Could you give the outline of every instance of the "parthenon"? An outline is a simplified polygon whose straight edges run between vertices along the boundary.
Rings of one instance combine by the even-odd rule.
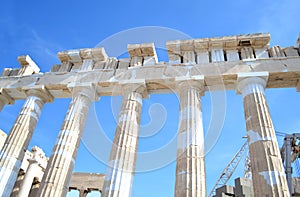
[[[169,62],[158,62],[154,43],[128,44],[129,58],[120,58],[108,57],[104,48],[90,48],[62,51],[57,54],[62,64],[52,66],[51,71],[42,73],[34,61],[27,55],[17,57],[22,68],[10,68],[4,69],[0,78],[0,110],[8,104],[13,105],[15,100],[26,100],[18,116],[5,141],[0,154],[0,196],[10,196],[13,191],[25,154],[44,105],[50,103],[59,98],[72,98],[51,155],[48,161],[44,165],[44,169],[36,196],[67,196],[81,137],[89,109],[90,103],[98,101],[101,96],[123,96],[122,106],[120,111],[113,144],[102,189],[102,197],[122,196],[126,197],[132,195],[141,115],[143,99],[152,94],[170,93],[172,88],[179,96],[180,104],[176,169],[176,180],[174,192],[176,197],[191,197],[206,196],[206,181],[204,147],[204,135],[202,117],[201,97],[209,90],[233,90],[242,95],[251,165],[254,196],[290,196],[291,189],[287,180],[265,94],[265,88],[296,88],[296,92],[300,90],[300,59],[299,54],[300,36],[297,41],[297,46],[282,48],[278,46],[269,47],[270,35],[266,33],[185,40],[167,41],[167,46]],[[31,188],[34,176],[22,184],[27,195]]]

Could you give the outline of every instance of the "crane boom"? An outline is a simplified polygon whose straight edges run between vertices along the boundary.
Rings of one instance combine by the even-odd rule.
[[[244,153],[247,149],[248,146],[246,145],[248,144],[247,142],[247,140],[235,155],[222,172],[221,175],[215,184],[208,196],[208,197],[212,197],[215,193],[215,190],[220,187],[226,184],[231,177],[233,173],[237,167]]]

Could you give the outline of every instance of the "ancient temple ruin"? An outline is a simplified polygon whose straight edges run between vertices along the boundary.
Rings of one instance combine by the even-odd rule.
[[[29,56],[21,56],[17,58],[22,68],[5,68],[0,79],[0,109],[21,99],[26,100],[5,142],[0,155],[0,196],[8,196],[12,193],[27,149],[44,104],[60,98],[72,98],[58,137],[39,184],[37,196],[65,196],[68,191],[82,133],[91,102],[96,102],[103,95],[120,95],[124,96],[114,140],[102,191],[102,196],[130,196],[132,192],[132,186],[135,168],[137,146],[138,142],[140,117],[142,109],[142,99],[149,95],[170,92],[170,88],[176,90],[180,100],[180,115],[178,131],[178,138],[175,193],[175,197],[192,196],[206,196],[206,183],[201,98],[210,87],[223,87],[227,90],[234,90],[243,97],[244,109],[250,155],[252,164],[253,188],[255,196],[290,196],[289,189],[265,94],[265,88],[286,88],[295,87],[298,92],[300,88],[300,73],[299,38],[296,47],[281,48],[280,46],[269,46],[270,34],[251,34],[244,35],[186,40],[169,41],[166,45],[168,52],[169,62],[158,62],[154,44],[128,44],[129,58],[117,59],[106,55],[104,48],[92,48],[64,51],[57,54],[62,64],[52,66],[51,72],[41,73],[39,68]]]

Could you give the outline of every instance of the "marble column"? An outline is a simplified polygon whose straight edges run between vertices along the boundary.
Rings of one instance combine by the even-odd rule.
[[[109,161],[104,183],[102,196],[107,197],[114,197],[123,196],[130,197],[132,194],[133,179],[134,175],[136,160],[136,155],[138,142],[138,138],[140,130],[140,119],[142,107],[142,101],[143,97],[142,93],[146,90],[144,84],[140,85],[133,84],[131,85],[127,85],[126,88],[122,105],[119,115],[118,122]]]
[[[246,124],[250,157],[251,161],[252,175],[254,191],[254,196],[289,196],[289,191],[281,158],[280,151],[276,137],[274,128],[265,95],[265,89],[268,77],[268,73],[263,72],[261,73],[247,73],[238,75],[238,90],[243,96],[244,109]]]
[[[28,197],[33,183],[35,177],[41,180],[41,178],[47,164],[47,158],[45,157],[45,153],[39,148],[35,146],[35,147],[32,148],[33,157],[27,160],[29,161],[29,165],[26,171],[25,176],[20,186],[20,189],[18,193],[18,197]]]
[[[178,93],[180,101],[180,119],[178,133],[177,156],[176,174],[175,193],[175,197],[205,197],[206,195],[205,163],[204,158],[204,138],[202,118],[202,110],[200,96],[203,92],[203,81],[185,81],[178,84]]]
[[[0,153],[0,196],[9,196],[12,190],[18,175],[25,152],[28,148],[28,146],[39,118],[40,114],[45,102],[52,101],[52,97],[45,88],[40,90],[36,89],[32,89],[27,91],[28,98],[26,100],[10,132]]]
[[[38,196],[65,196],[69,190],[69,182],[70,182],[81,138],[85,123],[88,113],[91,101],[95,101],[97,97],[94,86],[86,86],[82,87],[75,87],[73,90],[73,97],[66,115],[55,145],[50,158],[38,192]]]
[[[0,88],[0,111],[2,110],[5,105],[9,104],[13,104],[14,102],[14,101],[7,93],[3,88]]]

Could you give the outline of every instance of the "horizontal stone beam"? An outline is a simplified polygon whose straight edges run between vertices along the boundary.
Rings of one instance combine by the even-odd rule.
[[[184,55],[182,54],[186,51],[191,51],[200,52],[212,49],[221,48],[225,50],[227,50],[238,49],[246,46],[250,46],[256,49],[257,48],[267,48],[269,45],[270,38],[270,34],[268,33],[264,34],[260,33],[257,34],[253,34],[233,36],[228,36],[212,38],[205,38],[189,40],[182,40],[168,41],[167,44],[168,53],[171,54],[179,54]]]
[[[102,191],[105,175],[103,174],[90,173],[78,172],[74,172],[72,175],[71,181],[69,187],[70,189],[85,190],[95,190]]]
[[[204,75],[205,85],[205,91],[212,90],[212,86],[216,90],[234,90],[236,87],[237,73],[260,72],[268,72],[269,76],[267,88],[281,88],[296,87],[300,78],[300,56],[297,57],[290,57],[263,59],[258,59],[251,61],[221,62],[217,62],[205,64],[179,64],[172,66],[165,64],[159,64],[152,66],[140,67],[132,68],[127,70],[123,69],[109,70],[98,70],[76,73],[78,72],[56,73],[35,74],[21,77],[0,77],[0,87],[4,89],[8,95],[14,99],[25,99],[27,96],[25,91],[33,87],[45,87],[51,94],[55,98],[72,98],[72,93],[67,86],[71,83],[79,83],[93,84],[96,86],[98,95],[122,95],[122,81],[145,80],[147,89],[150,94],[163,93],[172,93],[172,89],[177,85],[174,82],[177,77],[193,78],[200,75]]]

